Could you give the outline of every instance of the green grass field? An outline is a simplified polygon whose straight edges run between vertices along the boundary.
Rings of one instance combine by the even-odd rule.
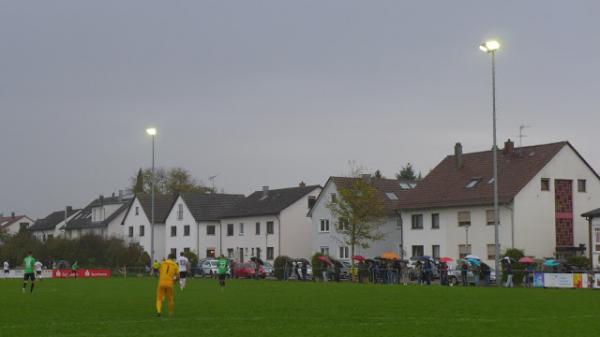
[[[0,336],[12,337],[55,336],[287,336],[478,336],[545,336],[600,336],[600,292],[588,290],[513,289],[363,285],[343,283],[311,283],[241,280],[230,281],[222,293],[214,280],[188,279],[188,287],[182,292],[176,289],[175,314],[171,317],[156,318],[154,312],[155,279],[145,278],[115,279],[43,280],[32,294],[22,294],[19,280],[0,280]]]

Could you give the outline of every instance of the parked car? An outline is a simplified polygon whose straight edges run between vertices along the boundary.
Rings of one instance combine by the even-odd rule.
[[[265,272],[266,276],[273,276],[274,270],[272,264],[264,260],[262,266]]]
[[[235,263],[233,266],[233,278],[256,278],[256,264],[253,262],[244,262],[242,263]],[[259,278],[265,278],[266,274],[263,266],[259,266]]]
[[[199,275],[204,276],[210,276],[217,273],[217,260],[213,259],[205,259],[198,262],[198,271]]]
[[[448,272],[449,283],[452,285],[457,285],[462,283],[462,279],[460,267],[456,265],[448,264],[449,269]],[[490,283],[496,283],[496,274],[494,269],[490,267]],[[470,284],[475,284],[472,270],[468,270],[467,275],[467,279]],[[480,282],[484,281],[480,278]]]

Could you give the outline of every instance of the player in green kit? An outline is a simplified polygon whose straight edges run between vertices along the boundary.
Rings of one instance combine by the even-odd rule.
[[[31,286],[30,288],[30,292],[33,292],[34,288],[35,281],[34,266],[36,262],[36,260],[32,255],[32,251],[28,252],[28,256],[24,258],[23,264],[24,266],[24,281],[22,291],[25,292],[28,280],[29,281],[30,281]]]
[[[229,261],[221,254],[217,262],[217,273],[219,281],[219,283],[222,289],[225,285],[225,280],[227,272]]]

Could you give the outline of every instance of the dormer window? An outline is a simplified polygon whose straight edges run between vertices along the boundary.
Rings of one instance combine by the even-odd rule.
[[[396,194],[392,192],[387,192],[385,193],[388,199],[393,200],[398,200],[398,198]]]
[[[410,182],[411,183],[406,182],[402,182],[400,183],[399,184],[400,188],[404,190],[409,189],[414,189],[417,185],[416,183]]]
[[[466,186],[467,189],[471,189],[477,186],[478,183],[480,182],[481,178],[472,178],[468,183]]]

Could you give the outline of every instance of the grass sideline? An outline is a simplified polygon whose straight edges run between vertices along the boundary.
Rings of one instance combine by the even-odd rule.
[[[242,280],[230,281],[222,293],[214,280],[188,279],[188,287],[183,291],[176,290],[174,317],[157,318],[154,313],[155,279],[147,278],[112,279],[45,280],[37,284],[33,294],[22,294],[20,280],[0,280],[0,336],[14,337],[53,336],[210,336],[218,337],[279,336],[413,336],[478,336],[539,336],[550,337],[597,336],[600,332],[600,291],[587,290],[515,289],[365,285],[342,283],[313,283]]]

